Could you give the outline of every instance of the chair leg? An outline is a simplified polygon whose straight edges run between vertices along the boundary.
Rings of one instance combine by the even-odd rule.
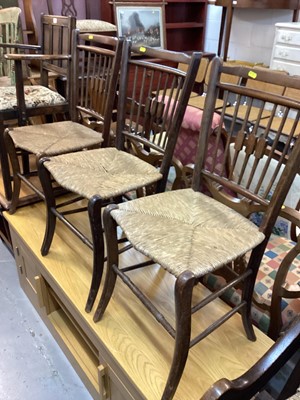
[[[108,244],[107,247],[107,268],[105,280],[102,294],[100,300],[93,318],[94,322],[98,322],[102,317],[104,313],[112,295],[115,286],[117,275],[112,267],[114,266],[118,267],[118,250],[117,229],[117,225],[114,219],[110,216],[110,211],[118,207],[117,205],[110,205],[104,210],[103,217],[103,221],[106,240]]]
[[[38,172],[41,183],[45,197],[46,208],[47,212],[46,221],[46,226],[45,233],[43,241],[41,248],[41,254],[44,256],[48,254],[53,238],[55,230],[56,224],[56,216],[52,210],[55,210],[56,204],[54,193],[51,181],[51,176],[48,170],[44,167],[44,162],[48,160],[47,158],[44,158],[38,161]]]
[[[89,200],[88,207],[88,211],[93,243],[93,271],[91,284],[87,301],[85,308],[86,312],[90,312],[92,308],[96,298],[100,285],[103,272],[104,264],[104,242],[102,222],[101,211],[103,206],[103,202],[100,196],[95,195]]]
[[[4,135],[5,128],[4,127],[4,122],[0,120],[0,154],[1,170],[4,188],[4,194],[5,198],[9,201],[11,201],[12,193],[11,180],[10,171],[7,153],[5,148]]]
[[[15,146],[7,128],[4,132],[4,139],[5,147],[6,151],[9,156],[11,164],[13,179],[13,187],[11,199],[11,203],[9,207],[9,213],[11,214],[15,213],[19,200],[21,185],[21,180],[19,177],[20,171],[20,167],[18,157],[16,151]]]
[[[247,270],[251,270],[252,272],[245,280],[244,282],[241,301],[246,303],[244,307],[241,308],[242,319],[244,328],[248,339],[252,341],[256,340],[251,317],[251,310],[252,300],[256,278],[259,266],[265,250],[268,239],[266,237],[263,242],[252,251],[249,262],[248,263]]]
[[[183,272],[177,279],[175,285],[175,305],[176,327],[175,345],[174,350],[172,363],[168,378],[162,397],[163,400],[172,399],[175,393],[183,372],[186,362],[190,346],[191,326],[191,309],[193,289],[196,281],[194,275],[190,272]]]
[[[277,340],[283,325],[282,318],[281,305],[282,297],[284,298],[287,293],[283,286],[285,282],[289,269],[293,262],[295,258],[299,255],[300,251],[300,239],[295,246],[288,252],[282,261],[277,272],[274,283],[272,294],[272,299],[270,309],[270,324],[268,334],[273,340]]]

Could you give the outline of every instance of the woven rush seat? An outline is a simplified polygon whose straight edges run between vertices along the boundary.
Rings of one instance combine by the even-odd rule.
[[[300,387],[297,392],[298,393],[296,393],[292,396],[287,399],[288,400],[300,400]]]
[[[233,256],[238,257],[261,242],[265,238],[255,225],[231,209],[201,193],[188,188],[183,190],[173,191],[134,200],[127,203],[120,204],[118,209],[111,211],[114,218],[124,231],[126,235],[135,248],[161,265],[175,276],[179,276],[183,271],[188,270],[198,277],[202,276],[216,269],[222,265],[232,260]],[[147,252],[145,252],[144,239],[147,244]]]
[[[162,175],[155,167],[130,154],[120,151],[115,148],[105,148],[70,154],[66,154],[54,157],[51,157],[51,161],[44,163],[47,168],[58,183],[67,189],[89,199],[95,195],[99,195],[104,199],[120,195],[124,193],[155,182],[161,179]],[[82,182],[86,182],[85,186]]]
[[[66,103],[66,99],[58,93],[44,86],[35,85],[31,86],[24,86],[24,92],[25,104],[27,108],[33,108],[41,106],[57,105]],[[1,87],[0,108],[2,110],[17,108],[16,86],[9,86],[7,87]]]
[[[14,128],[10,133],[16,147],[19,147],[31,153],[36,154],[36,157],[56,155],[67,152],[78,151],[85,147],[99,146],[103,140],[102,135],[81,124],[71,121],[61,121],[63,122],[58,122],[28,126],[19,128]]]

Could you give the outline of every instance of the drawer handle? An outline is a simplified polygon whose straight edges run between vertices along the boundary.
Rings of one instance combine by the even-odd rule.
[[[98,366],[98,374],[99,384],[100,394],[100,398],[104,400],[110,398],[109,378],[107,374],[107,367],[105,367],[102,364]]]
[[[279,55],[283,57],[287,57],[289,53],[285,51],[279,51]]]
[[[281,40],[286,41],[291,41],[292,40],[292,36],[290,35],[286,35],[284,34],[281,36]]]
[[[18,246],[15,246],[15,251],[18,257],[19,255],[20,257],[20,252]]]

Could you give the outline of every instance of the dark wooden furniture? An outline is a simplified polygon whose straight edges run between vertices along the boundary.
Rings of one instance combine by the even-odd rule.
[[[191,1],[185,2],[178,0],[168,0],[165,10],[167,42],[167,48],[171,50],[183,51],[200,50],[204,49],[205,32],[207,9],[207,0]]]
[[[5,147],[9,157],[12,171],[13,185],[12,199],[9,208],[9,212],[14,213],[17,207],[25,201],[24,197],[20,197],[21,183],[28,186],[38,199],[44,198],[37,176],[36,166],[39,158],[100,147],[101,143],[107,147],[110,136],[110,128],[113,110],[123,45],[123,39],[107,36],[93,35],[92,45],[83,45],[82,42],[87,41],[91,42],[91,34],[78,34],[78,30],[74,30],[73,35],[71,54],[72,58],[72,72],[69,79],[71,83],[70,88],[71,92],[70,97],[68,115],[67,120],[13,128],[4,132]],[[34,167],[30,172],[22,170],[18,155],[20,151],[34,160]]]
[[[120,202],[127,193],[149,186],[154,187],[156,191],[162,191],[166,188],[168,174],[176,141],[190,93],[192,89],[200,62],[201,53],[195,53],[191,56],[184,54],[146,47],[136,47],[131,50],[138,55],[143,55],[143,59],[130,58],[131,41],[125,41],[122,63],[119,86],[117,121],[115,146],[75,153],[71,153],[40,160],[40,176],[47,207],[47,226],[41,252],[44,256],[48,254],[55,231],[57,217],[69,227],[93,252],[94,256],[92,281],[85,311],[90,311],[96,298],[102,276],[104,261],[104,239],[102,229],[101,209],[112,199]],[[78,211],[78,205],[75,201],[72,210],[68,209],[65,216],[65,204],[54,198],[53,179],[61,186],[82,197],[88,201],[88,210],[92,235],[92,241],[84,237],[79,229],[68,222],[69,215]],[[187,72],[152,62],[153,58],[180,63],[190,64]],[[131,65],[134,70],[135,82],[141,82],[140,91],[128,84],[128,76]],[[169,98],[164,95],[158,96],[159,91],[168,87],[173,88]],[[140,157],[130,154],[128,150],[137,153]]]
[[[28,43],[32,45],[37,45],[38,43],[38,30],[36,24],[36,20],[34,15],[33,10],[32,0],[24,0],[22,1],[24,14],[25,22],[25,26],[23,31],[24,35],[26,35]]]
[[[300,0],[263,0],[265,1],[257,0],[217,0],[213,3],[217,6],[222,6],[222,13],[220,31],[218,49],[218,55],[222,54],[225,61],[227,60],[228,51],[232,21],[233,13],[235,8],[242,8],[249,9],[247,8],[270,9],[278,9],[293,10],[293,21],[298,21],[300,5]],[[222,53],[222,46],[225,47]]]
[[[21,44],[10,45],[17,49],[40,52],[43,54],[6,54],[7,59],[14,60],[17,85],[15,90],[10,87],[1,87],[0,92],[2,99],[2,104],[0,111],[0,156],[4,193],[0,193],[0,200],[2,205],[7,209],[12,196],[12,194],[10,170],[4,143],[4,129],[8,121],[17,120],[19,126],[26,125],[29,117],[42,116],[47,116],[51,117],[54,113],[63,113],[68,112],[69,108],[68,102],[69,94],[69,89],[66,93],[66,97],[62,96],[48,87],[49,82],[48,77],[50,72],[54,72],[59,76],[67,77],[70,73],[71,41],[72,32],[75,27],[75,18],[58,16],[54,18],[50,16],[41,16],[42,34],[42,46],[36,46]],[[24,67],[23,63],[32,61],[33,60],[38,60],[42,63],[41,68],[41,81],[40,85],[34,86],[24,85]],[[27,163],[24,157],[23,162],[24,171],[29,170]]]
[[[204,45],[206,21],[207,9],[207,0],[192,0],[188,1],[178,0],[168,0],[165,4],[166,33],[167,49],[178,51],[203,51]],[[110,22],[115,23],[114,18],[112,2],[106,1],[100,1],[100,6],[101,18]],[[154,0],[149,3],[162,3],[164,2],[161,0]],[[130,4],[131,6],[136,2],[131,0]],[[120,3],[125,4],[126,0],[124,2],[120,1]],[[142,2],[135,1],[140,4],[141,6]]]
[[[212,385],[210,389],[202,396],[200,400],[234,400],[245,399],[272,400],[273,397],[267,394],[263,389],[266,384],[290,359],[290,358],[296,354],[299,349],[300,333],[300,317],[298,317],[284,335],[280,337],[267,353],[251,368],[246,373],[234,380],[222,379]],[[299,375],[300,360],[296,362],[295,367],[280,393],[278,399],[285,399],[289,396],[295,393],[299,385]],[[283,398],[283,392],[285,395]]]
[[[100,20],[99,13],[99,8],[95,2],[91,0],[87,0],[83,1],[79,0],[63,0],[59,1],[47,0],[47,5],[48,13],[52,15],[57,15],[72,16],[76,17],[76,28],[79,29],[81,33],[95,33],[100,34],[115,35],[116,31],[116,27],[112,24],[106,21]]]
[[[181,378],[190,349],[206,338],[236,313],[240,311],[246,335],[249,340],[255,340],[251,318],[251,310],[253,290],[259,266],[274,225],[284,200],[299,169],[300,145],[298,140],[291,150],[289,144],[293,137],[293,130],[289,135],[277,170],[266,179],[267,167],[259,172],[257,185],[252,182],[257,170],[257,165],[266,153],[268,166],[277,150],[276,145],[281,135],[280,129],[274,136],[274,144],[269,149],[268,140],[270,128],[258,133],[258,123],[248,128],[251,107],[259,102],[262,112],[265,103],[269,101],[273,116],[278,106],[285,106],[290,110],[295,110],[300,116],[300,103],[262,90],[249,89],[244,86],[223,83],[220,79],[222,73],[237,75],[244,79],[251,74],[251,68],[223,66],[218,56],[212,62],[209,84],[203,114],[193,180],[191,189],[176,190],[136,199],[126,203],[112,204],[105,209],[103,216],[107,250],[107,273],[100,300],[94,316],[96,322],[106,317],[105,311],[114,290],[117,277],[121,279],[143,303],[145,307],[161,325],[175,340],[173,357],[162,399],[171,399]],[[158,265],[174,278],[175,315],[171,320],[162,314],[158,305],[149,301],[147,294],[131,277],[131,271],[152,268],[153,264]],[[225,290],[242,284],[242,300],[234,306],[230,312],[217,319],[203,331],[192,330],[192,324],[199,316],[194,314],[200,311],[223,294]],[[195,298],[192,291],[209,272],[216,272],[228,263],[238,259],[249,251],[251,253],[246,269],[234,271],[229,282],[205,298]],[[236,134],[237,113],[233,115],[225,142],[222,136],[226,117],[224,113],[228,99],[235,97],[238,103],[246,96],[250,101],[241,129]],[[142,254],[150,258],[148,263],[124,265],[118,257],[117,226],[121,229],[131,245]],[[300,88],[299,79],[261,69],[252,77],[264,82]],[[213,132],[211,128],[218,91],[224,92],[224,103],[218,123]],[[216,138],[216,149],[209,164],[205,163],[208,153],[208,141],[213,134]],[[248,215],[260,211],[264,215],[259,228],[248,220]],[[218,162],[217,149],[220,142],[224,147],[222,162]],[[241,166],[237,162],[244,153],[244,160]],[[222,352],[222,342],[215,345]],[[199,191],[209,191],[210,197]],[[278,174],[281,166],[282,175]]]

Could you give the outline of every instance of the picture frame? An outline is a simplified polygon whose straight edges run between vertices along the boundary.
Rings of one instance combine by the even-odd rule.
[[[140,3],[136,2],[124,3],[114,2],[115,23],[117,27],[118,36],[124,36],[131,39],[133,45],[154,47],[155,48],[166,48],[166,43],[165,20],[164,5],[161,3],[145,3],[147,2]]]

